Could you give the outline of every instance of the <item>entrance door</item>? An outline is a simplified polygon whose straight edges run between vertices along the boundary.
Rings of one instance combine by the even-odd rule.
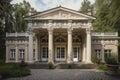
[[[41,49],[42,53],[42,61],[47,61],[48,59],[48,47],[42,47],[42,51]]]
[[[78,61],[79,53],[79,47],[73,47],[73,61]]]
[[[56,61],[65,61],[65,47],[59,46],[60,47],[56,47]]]

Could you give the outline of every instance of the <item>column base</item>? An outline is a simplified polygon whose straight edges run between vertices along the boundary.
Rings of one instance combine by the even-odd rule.
[[[50,63],[50,62],[54,63],[54,61],[52,60],[48,60],[48,63]]]
[[[67,61],[68,64],[72,63],[74,61]]]
[[[85,63],[92,63],[92,61],[85,61]]]
[[[34,61],[27,61],[27,63],[34,63]]]

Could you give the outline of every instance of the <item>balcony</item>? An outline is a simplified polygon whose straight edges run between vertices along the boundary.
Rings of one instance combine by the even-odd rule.
[[[27,33],[6,33],[6,37],[19,37],[26,36],[26,37],[30,35]]]
[[[92,36],[102,36],[100,37],[105,36],[111,36],[109,37],[114,36],[118,36],[118,33],[116,32],[106,33],[108,32],[102,33],[98,32],[94,32],[93,31]]]

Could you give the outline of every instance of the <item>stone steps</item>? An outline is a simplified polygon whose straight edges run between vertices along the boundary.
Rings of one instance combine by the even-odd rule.
[[[93,69],[94,67],[94,65],[92,64],[78,63],[74,63],[70,64],[66,63],[55,63],[54,65],[56,69]],[[42,64],[44,63],[39,63],[41,64],[28,64],[28,68],[33,69],[49,69],[49,65],[46,63]]]
[[[49,68],[48,64],[28,64],[28,68],[33,69],[48,69]]]
[[[57,64],[56,67],[58,69],[93,69],[94,67],[94,65],[92,64]]]

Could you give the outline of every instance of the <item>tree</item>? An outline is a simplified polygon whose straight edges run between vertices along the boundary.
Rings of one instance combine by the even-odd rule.
[[[86,13],[90,10],[91,10],[92,14],[94,10],[93,9],[94,7],[93,6],[95,5],[91,4],[91,2],[87,0],[84,0],[82,3],[82,5],[80,9],[81,12]]]
[[[25,32],[27,28],[27,24],[24,19],[24,15],[25,17],[28,13],[31,7],[29,3],[24,0],[23,3],[15,4],[13,7],[14,10],[13,13],[14,18],[15,22],[14,26],[15,28],[15,32]]]
[[[96,14],[95,15],[96,19],[93,24],[94,30],[94,31],[107,32],[105,31],[109,32],[113,31],[117,31],[120,37],[120,5],[119,7],[120,3],[120,0],[96,0],[95,2]],[[120,45],[119,46],[119,54],[120,52]],[[120,58],[120,53],[119,55],[119,60]],[[120,44],[120,40],[119,43]]]
[[[96,14],[95,15],[96,19],[93,24],[94,30],[95,31],[99,31],[106,32],[107,31],[108,32],[115,31],[115,28],[114,30],[113,26],[110,25],[110,20],[108,16],[110,8],[109,9],[110,3],[108,0],[96,0],[95,4],[96,10]],[[101,3],[101,4],[100,5],[100,3]]]
[[[13,27],[12,24],[13,26],[13,18],[11,12],[12,14],[12,5],[10,4],[11,0],[0,0],[0,58],[3,58],[5,55],[5,36],[6,32],[11,32]]]

